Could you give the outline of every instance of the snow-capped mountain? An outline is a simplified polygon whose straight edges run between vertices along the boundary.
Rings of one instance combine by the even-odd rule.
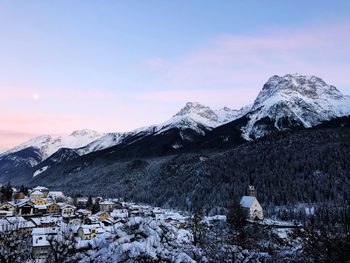
[[[90,130],[79,130],[74,132],[67,136],[53,136],[47,135],[36,137],[5,152],[0,155],[0,158],[9,154],[17,152],[30,147],[38,149],[42,160],[44,160],[48,157],[62,148],[69,148],[73,149],[82,147],[99,138],[105,134]]]
[[[219,110],[212,110],[211,108],[202,105],[197,102],[188,102],[181,110],[170,119],[166,122],[158,126],[159,131],[163,131],[169,127],[184,128],[191,128],[199,133],[205,134],[202,128],[203,126],[208,130],[210,130],[228,122],[232,121],[243,116],[248,112],[250,108],[249,106],[241,108],[240,110],[233,110],[226,107]]]
[[[313,127],[325,121],[332,120],[338,117],[350,115],[350,97],[344,95],[333,86],[329,85],[319,78],[314,76],[305,76],[298,74],[281,76],[273,76],[265,84],[253,104],[237,110],[226,108],[215,110],[195,102],[189,102],[179,111],[168,120],[163,123],[137,129],[130,132],[104,134],[88,130],[77,131],[68,136],[40,136],[18,146],[0,155],[0,183],[15,179],[20,182],[36,178],[42,177],[56,169],[60,169],[70,162],[88,167],[90,163],[94,158],[115,160],[119,158],[127,159],[170,155],[188,151],[208,150],[223,147],[233,147],[259,137],[275,132],[288,129]]]
[[[81,155],[86,154],[91,152],[108,148],[125,142],[130,143],[143,137],[154,134],[160,134],[173,128],[181,130],[185,130],[189,129],[202,136],[208,131],[221,125],[234,120],[243,116],[250,110],[251,106],[244,107],[239,110],[233,110],[227,107],[218,110],[214,110],[197,102],[187,102],[185,106],[171,118],[165,122],[158,125],[154,125],[137,129],[130,132],[120,133],[109,133],[92,142],[86,146],[79,149],[76,151]]]
[[[297,74],[288,74],[281,77],[276,75],[270,78],[265,84],[256,99],[248,115],[249,119],[248,123],[242,129],[244,139],[254,139],[265,135],[275,130],[279,131],[295,127],[310,128],[324,121],[350,114],[350,98],[344,95],[337,89],[333,86],[329,85],[320,78],[313,76],[308,76]]]

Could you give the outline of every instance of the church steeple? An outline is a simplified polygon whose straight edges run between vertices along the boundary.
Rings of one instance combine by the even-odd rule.
[[[248,187],[248,191],[247,192],[248,196],[252,196],[256,197],[256,191],[254,186],[253,185],[249,185]]]
[[[247,195],[249,196],[253,196],[256,197],[256,191],[254,186],[254,182],[253,177],[251,172],[249,175],[249,183],[247,191]]]

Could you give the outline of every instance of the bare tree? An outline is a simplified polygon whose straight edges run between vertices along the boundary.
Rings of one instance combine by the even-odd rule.
[[[74,237],[73,231],[70,228],[66,227],[61,227],[60,231],[55,235],[51,234],[47,237],[50,249],[49,255],[48,262],[60,263],[67,262],[74,262],[72,258],[72,257],[76,252],[76,246],[77,242]]]
[[[4,223],[0,225],[0,263],[7,263],[24,262],[31,258],[31,236],[25,231],[24,226],[25,222],[19,221],[8,223],[4,222]]]

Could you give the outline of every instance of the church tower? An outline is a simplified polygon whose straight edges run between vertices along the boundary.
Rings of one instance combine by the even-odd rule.
[[[248,191],[247,192],[248,196],[251,196],[256,197],[256,191],[253,185],[249,185],[248,187]]]

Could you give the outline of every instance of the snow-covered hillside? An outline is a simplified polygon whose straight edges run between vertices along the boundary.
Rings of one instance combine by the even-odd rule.
[[[144,136],[155,134],[159,134],[173,128],[176,128],[180,130],[190,129],[199,134],[204,135],[206,131],[210,130],[228,122],[232,121],[245,115],[249,111],[251,106],[244,107],[239,110],[235,110],[225,107],[218,110],[214,110],[197,102],[187,102],[183,108],[171,118],[165,122],[158,125],[154,125],[137,129],[130,132],[120,133],[109,133],[94,141],[85,147],[77,150],[80,155],[103,149],[120,144],[128,138],[134,137],[138,140]]]
[[[329,85],[319,78],[314,76],[306,76],[298,74],[289,74],[281,77],[276,75],[269,79],[257,97],[248,115],[250,119],[248,123],[242,130],[244,139],[254,139],[265,135],[271,132],[271,129],[282,130],[294,127],[302,127],[307,128],[312,127],[324,121],[350,114],[350,100],[349,96],[345,96],[333,86]]]
[[[298,127],[305,128],[313,127],[321,122],[350,114],[350,97],[344,95],[333,86],[329,85],[319,78],[314,76],[306,76],[297,74],[281,76],[272,76],[265,84],[253,104],[234,111],[226,107],[218,110],[214,110],[197,102],[189,102],[179,111],[168,120],[158,125],[153,125],[137,129],[130,132],[100,133],[89,130],[77,131],[68,136],[39,136],[8,151],[0,154],[0,157],[31,147],[39,149],[43,161],[61,148],[73,149],[80,155],[86,154],[111,147],[122,143],[131,144],[149,135],[159,135],[171,129],[176,129],[180,131],[190,130],[196,134],[201,136],[217,127],[245,116],[248,120],[241,129],[243,138],[247,140],[261,137],[272,132]],[[180,142],[175,142],[174,148]]]
[[[22,144],[21,144],[14,148],[1,154],[0,157],[8,154],[17,152],[24,149],[31,147],[38,149],[40,153],[43,161],[48,157],[62,148],[69,148],[73,149],[82,147],[99,138],[105,134],[94,131],[92,130],[81,130],[79,131],[75,131],[71,134],[67,136],[53,136],[47,135],[36,137]]]

